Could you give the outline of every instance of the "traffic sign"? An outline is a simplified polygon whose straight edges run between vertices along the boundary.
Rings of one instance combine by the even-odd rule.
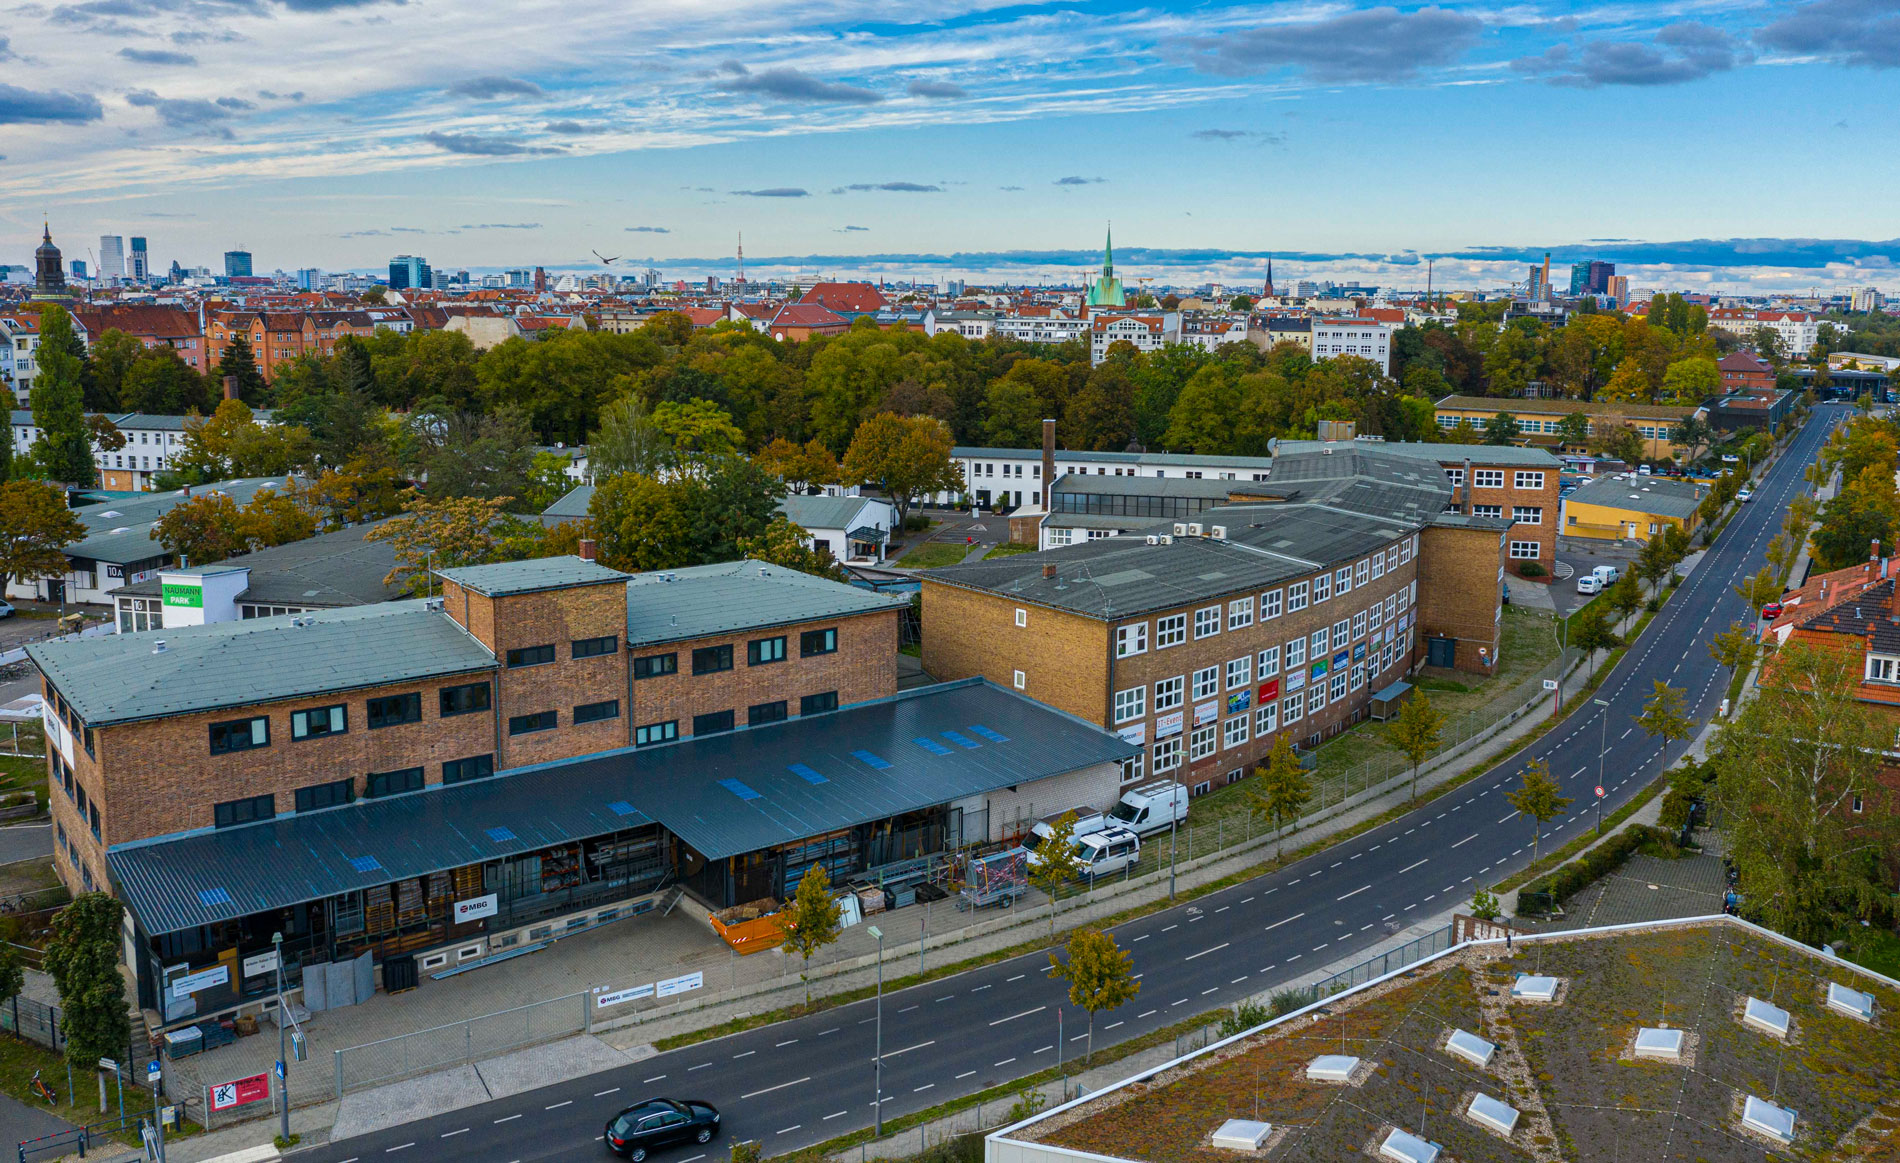
[[[1554,691],[1560,688],[1558,680],[1552,679],[1545,679],[1542,683],[1542,689],[1549,691]]]
[[[161,1066],[156,1059],[148,1063],[146,1072],[149,1083],[156,1085],[162,1074]]]
[[[1597,785],[1594,790],[1596,798],[1604,798],[1606,794],[1605,788],[1601,785]]]

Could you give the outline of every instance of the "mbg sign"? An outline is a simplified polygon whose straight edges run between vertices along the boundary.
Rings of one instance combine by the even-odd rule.
[[[466,923],[495,915],[498,911],[498,894],[491,893],[484,896],[455,902],[454,909],[456,924]]]

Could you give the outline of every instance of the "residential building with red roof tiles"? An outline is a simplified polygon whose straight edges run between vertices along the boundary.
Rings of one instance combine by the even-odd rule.
[[[76,305],[70,312],[88,347],[109,330],[118,330],[140,341],[147,348],[168,347],[175,351],[183,362],[201,374],[208,371],[210,363],[205,336],[197,312],[180,308],[143,304]]]
[[[799,342],[817,335],[840,334],[850,329],[851,321],[820,304],[801,300],[781,308],[774,316],[767,331],[775,340]]]
[[[889,306],[891,302],[871,283],[820,282],[815,284],[802,295],[799,302],[817,304],[846,317],[858,314],[873,314]]]

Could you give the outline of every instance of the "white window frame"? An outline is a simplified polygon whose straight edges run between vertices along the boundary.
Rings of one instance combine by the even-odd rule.
[[[1513,506],[1512,517],[1514,523],[1528,525],[1541,526],[1543,510],[1542,506]]]
[[[1343,649],[1351,640],[1351,625],[1350,616],[1335,622],[1332,629],[1332,639],[1334,649]]]
[[[1302,690],[1288,694],[1281,700],[1281,705],[1283,724],[1289,727],[1304,718],[1305,712],[1305,694]]]
[[[1250,596],[1231,600],[1228,605],[1228,627],[1230,631],[1252,626],[1254,619],[1254,598]]]
[[[1375,633],[1383,627],[1383,619],[1384,603],[1376,602],[1366,611],[1369,631]]]
[[[1366,684],[1366,665],[1360,664],[1352,667],[1350,673],[1350,690],[1356,692],[1362,689]]]
[[[1183,613],[1156,618],[1156,649],[1160,650],[1183,644],[1187,639],[1187,615]]]
[[[1371,561],[1371,579],[1376,580],[1384,575],[1386,567],[1386,553],[1382,550],[1372,556]]]
[[[1121,783],[1138,783],[1144,778],[1146,763],[1146,751],[1140,751],[1121,762]]]
[[[1178,708],[1185,704],[1185,676],[1178,675],[1171,678],[1159,680],[1154,684],[1154,711],[1159,713]]]
[[[1198,640],[1218,635],[1221,631],[1221,622],[1222,612],[1220,606],[1214,606],[1197,609],[1194,614],[1194,638]]]
[[[1279,618],[1282,612],[1282,590],[1275,589],[1262,593],[1260,600],[1260,621],[1264,622]]]
[[[1278,675],[1280,666],[1280,647],[1276,645],[1262,649],[1258,652],[1256,660],[1256,673],[1259,681],[1265,681]]]
[[[1139,623],[1127,624],[1117,628],[1116,658],[1123,658],[1136,656],[1147,652],[1148,623],[1144,621]]]
[[[1014,623],[1016,627],[1021,628],[1026,627],[1027,621],[1027,611],[1023,608],[1016,608],[1014,615]]]
[[[1213,755],[1219,750],[1218,724],[1210,722],[1192,730],[1189,739],[1188,762],[1195,762]]]
[[[1285,645],[1285,656],[1284,661],[1285,671],[1289,673],[1305,665],[1307,640],[1303,635],[1290,640]]]
[[[1205,699],[1213,697],[1220,694],[1221,668],[1218,664],[1194,670],[1192,678],[1192,699],[1197,703]]]
[[[1509,544],[1509,555],[1512,560],[1535,560],[1541,556],[1541,545],[1534,541],[1523,541],[1511,540]]]
[[[1310,714],[1316,714],[1327,705],[1326,690],[1326,676],[1322,675],[1310,683],[1307,689],[1308,697],[1308,710]]]
[[[1331,626],[1322,626],[1309,634],[1309,644],[1308,655],[1312,660],[1317,661],[1329,657],[1331,650]]]
[[[1328,572],[1321,572],[1312,581],[1312,604],[1316,606],[1330,599],[1332,595],[1332,574]]]
[[[1514,487],[1518,489],[1535,490],[1542,490],[1545,486],[1545,473],[1541,471],[1518,470],[1514,471]]]
[[[1368,615],[1364,610],[1354,614],[1352,622],[1351,639],[1355,640],[1365,637],[1368,631]]]
[[[1297,582],[1286,587],[1286,612],[1290,614],[1308,608],[1308,582]]]
[[[1356,587],[1363,587],[1368,584],[1370,563],[1370,559],[1363,559],[1354,566],[1354,583]]]
[[[1336,671],[1330,675],[1329,700],[1334,703],[1341,702],[1347,695],[1348,674],[1343,671]]]
[[[1026,676],[1024,671],[1019,669],[1013,671],[1013,688],[1019,691],[1026,689]]]
[[[1115,692],[1113,697],[1114,721],[1117,725],[1146,718],[1146,710],[1147,688],[1145,684],[1133,688],[1129,688]]]
[[[1504,487],[1504,472],[1500,469],[1473,469],[1474,488],[1489,488],[1500,489]]]
[[[1156,740],[1153,745],[1153,769],[1156,775],[1179,769],[1182,764],[1182,738],[1178,735],[1162,740]]]
[[[1225,669],[1226,689],[1230,691],[1249,687],[1252,683],[1253,667],[1253,656],[1249,654],[1228,661]]]
[[[1263,738],[1278,729],[1279,703],[1273,699],[1256,708],[1254,733],[1256,738]]]
[[[1250,735],[1251,717],[1244,713],[1224,720],[1222,728],[1222,748],[1233,749],[1244,745],[1249,741]]]
[[[1474,517],[1502,519],[1503,513],[1503,506],[1494,504],[1473,504],[1472,509]]]
[[[1894,658],[1869,655],[1866,660],[1865,677],[1867,681],[1886,682],[1894,682],[1896,661]]]

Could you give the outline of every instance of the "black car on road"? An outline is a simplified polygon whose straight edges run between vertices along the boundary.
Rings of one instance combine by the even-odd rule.
[[[652,1098],[623,1109],[605,1125],[604,1139],[610,1149],[635,1163],[641,1163],[660,1147],[689,1142],[703,1145],[711,1140],[717,1132],[721,1116],[715,1107],[703,1101]]]

